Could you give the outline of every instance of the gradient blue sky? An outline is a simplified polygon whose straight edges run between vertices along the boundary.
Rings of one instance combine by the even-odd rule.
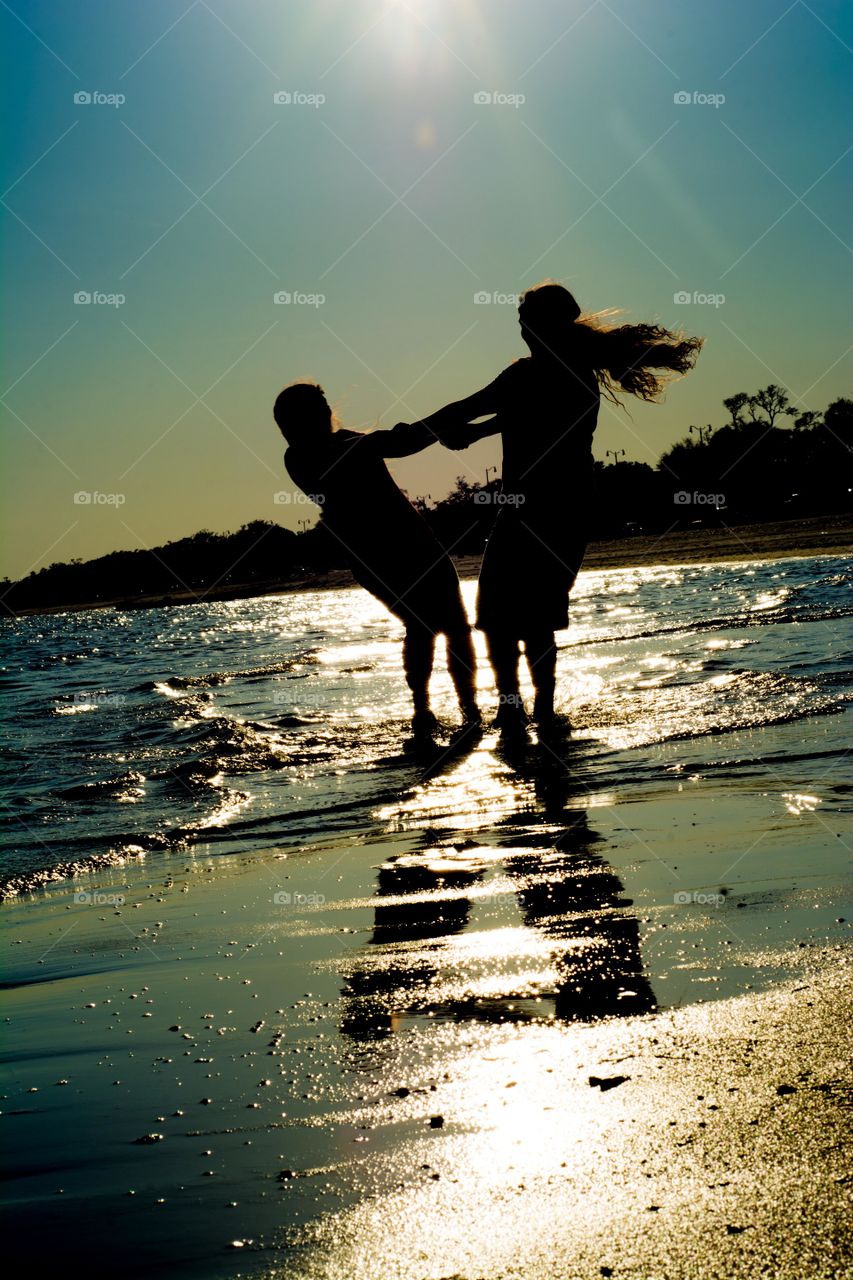
[[[294,527],[316,509],[275,504],[273,494],[289,488],[269,407],[279,387],[300,375],[319,379],[348,426],[391,426],[476,389],[522,352],[512,304],[475,304],[475,293],[510,295],[547,275],[568,283],[586,309],[614,307],[708,336],[697,372],[671,389],[664,406],[603,409],[595,447],[651,462],[691,424],[720,421],[722,397],[779,380],[808,409],[851,392],[850,86],[853,81],[853,11],[840,0],[716,0],[712,6],[625,0],[170,0],[0,0],[6,140],[2,181],[5,297],[2,418],[6,449],[3,572],[17,577],[35,566],[272,518]],[[393,467],[408,492],[442,497],[460,472],[481,477],[500,451],[488,441],[461,455],[434,449]],[[74,304],[76,291],[125,295],[123,306]],[[326,296],[322,305],[275,305],[276,291]],[[76,104],[75,93],[124,94],[122,106]],[[123,503],[74,504],[78,491],[122,495]],[[326,96],[323,104],[273,102],[276,91]],[[673,301],[681,292],[725,295],[720,306]],[[476,92],[524,95],[524,103],[476,103]],[[722,104],[675,102],[676,93],[726,96]]]

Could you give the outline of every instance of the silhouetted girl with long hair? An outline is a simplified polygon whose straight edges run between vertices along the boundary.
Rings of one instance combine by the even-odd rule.
[[[486,548],[479,580],[477,625],[485,634],[499,694],[498,726],[511,730],[525,724],[526,717],[519,693],[518,668],[522,642],[535,690],[534,719],[545,732],[553,724],[556,656],[555,632],[568,626],[568,597],[585,553],[593,472],[592,443],[602,393],[615,402],[621,391],[649,401],[657,400],[669,378],[692,368],[704,340],[685,337],[653,324],[613,324],[606,313],[584,316],[572,293],[560,284],[548,280],[524,292],[519,305],[519,323],[530,355],[511,364],[486,388],[433,414],[423,422],[452,448],[463,448],[487,435],[500,432],[503,446],[502,504]],[[469,425],[486,414],[496,415],[484,424]]]

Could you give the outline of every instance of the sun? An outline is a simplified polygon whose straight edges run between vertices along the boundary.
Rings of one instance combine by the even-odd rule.
[[[469,61],[471,47],[483,49],[486,35],[483,25],[483,17],[478,0],[386,0],[376,25],[382,29],[390,52],[398,68],[409,74],[431,69],[446,72],[458,65],[472,71]]]

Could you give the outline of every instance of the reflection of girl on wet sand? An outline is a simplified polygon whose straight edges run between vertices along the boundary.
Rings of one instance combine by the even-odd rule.
[[[435,1016],[484,1022],[525,1021],[552,1015],[557,1021],[582,1022],[615,1016],[633,1016],[654,1011],[657,1002],[642,965],[639,924],[617,874],[597,849],[602,838],[588,826],[586,809],[567,807],[572,780],[563,763],[548,752],[522,767],[520,775],[531,783],[543,809],[508,815],[485,834],[490,843],[466,848],[461,844],[437,847],[429,841],[421,851],[391,856],[379,869],[374,927],[369,947],[362,948],[347,976],[342,1031],[354,1041],[375,1041],[389,1038],[400,1017]],[[507,964],[504,932],[495,933],[495,947],[488,949],[489,930],[476,933],[481,946],[457,951],[453,939],[469,932],[470,920],[491,861],[511,884],[505,891],[508,904],[513,892],[525,927],[545,942],[540,981],[531,984],[528,971],[522,982]],[[487,990],[478,990],[478,972],[488,971]],[[559,821],[565,828],[557,835],[552,826]]]

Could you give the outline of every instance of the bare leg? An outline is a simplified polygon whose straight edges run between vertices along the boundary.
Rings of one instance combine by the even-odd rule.
[[[490,660],[493,668],[499,697],[499,708],[497,722],[500,726],[507,726],[523,721],[524,710],[520,695],[518,669],[520,653],[519,642],[515,637],[504,632],[488,632],[486,636]]]
[[[553,633],[544,631],[532,634],[525,639],[525,652],[535,690],[534,717],[539,724],[547,724],[553,719],[554,711],[556,654],[555,637]]]
[[[447,667],[452,679],[463,716],[467,720],[479,721],[479,713],[476,702],[475,678],[476,668],[476,661],[470,629],[447,635]]]
[[[435,640],[435,636],[424,628],[412,626],[407,628],[403,646],[403,656],[406,679],[412,694],[415,717],[431,714],[429,700],[429,682],[433,667]]]

